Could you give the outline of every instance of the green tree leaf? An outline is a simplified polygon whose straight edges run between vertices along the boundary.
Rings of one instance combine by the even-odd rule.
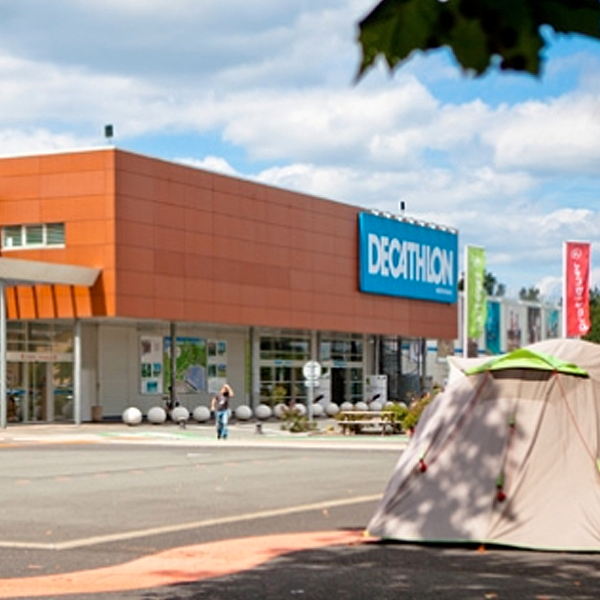
[[[442,47],[449,47],[464,70],[481,76],[496,63],[500,69],[527,72],[538,76],[541,68],[541,53],[546,43],[540,32],[543,26],[548,26],[558,33],[573,33],[600,38],[600,2],[596,0],[447,0],[382,0],[359,24],[359,41],[362,51],[362,58],[358,73],[358,79],[371,68],[379,57],[383,57],[391,71],[417,51],[428,51]]]
[[[591,326],[590,330],[583,338],[584,340],[596,343],[600,343],[600,290],[598,287],[594,287],[590,292],[590,316]]]

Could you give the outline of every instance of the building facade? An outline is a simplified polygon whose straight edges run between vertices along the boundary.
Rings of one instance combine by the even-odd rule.
[[[319,361],[322,371],[316,395],[338,403],[363,399],[370,393],[369,377],[386,376],[386,395],[400,398],[413,383],[404,374],[401,341],[458,338],[457,302],[451,290],[456,288],[456,235],[423,224],[403,223],[388,216],[367,214],[359,208],[109,148],[0,159],[1,292],[2,423],[52,421],[78,422],[101,418],[119,418],[127,406],[138,406],[145,414],[172,387],[180,403],[191,409],[205,404],[225,380],[234,387],[236,404],[255,405],[293,400],[305,403],[308,396],[302,369],[307,361]],[[431,298],[432,288],[442,292],[441,298]]]

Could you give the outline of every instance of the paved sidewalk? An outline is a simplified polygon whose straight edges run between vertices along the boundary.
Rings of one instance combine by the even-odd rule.
[[[230,432],[228,440],[217,440],[213,423],[200,424],[190,420],[184,428],[172,422],[156,425],[145,422],[135,426],[131,426],[117,422],[86,423],[78,426],[73,424],[10,424],[7,428],[0,430],[0,444],[77,442],[82,443],[132,443],[210,445],[226,444],[235,446],[258,445],[264,447],[291,447],[316,446],[326,448],[371,449],[403,450],[408,442],[408,435],[383,435],[376,433],[364,433],[352,435],[342,435],[335,419],[321,419],[317,421],[318,431],[306,433],[291,433],[282,429],[280,421],[254,422],[234,422],[229,425]]]

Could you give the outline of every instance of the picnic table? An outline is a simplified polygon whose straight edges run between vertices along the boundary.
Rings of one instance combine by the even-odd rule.
[[[400,433],[400,424],[395,422],[394,423],[392,411],[351,410],[341,411],[338,415],[338,422],[344,435],[372,432],[376,432],[384,435],[387,433]]]

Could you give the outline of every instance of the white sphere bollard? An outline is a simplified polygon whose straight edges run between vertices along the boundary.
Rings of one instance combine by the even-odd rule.
[[[343,402],[340,407],[340,410],[345,411],[349,411],[354,410],[354,405],[350,402],[346,402]]]
[[[324,407],[320,404],[315,402],[312,406],[312,413],[313,417],[318,418],[323,416],[324,412]]]
[[[386,409],[390,409],[394,407],[396,404],[395,402],[391,401],[387,401],[385,404],[384,408]]]
[[[187,408],[182,406],[176,406],[171,412],[171,418],[174,422],[179,423],[184,423],[188,421],[190,414]]]
[[[330,417],[333,417],[339,413],[340,409],[340,407],[336,404],[332,402],[331,402],[326,406],[325,410],[326,414]]]
[[[305,405],[301,404],[296,404],[295,407],[296,412],[301,416],[305,416],[307,413],[307,409]]]
[[[209,408],[205,406],[199,406],[194,409],[193,413],[193,417],[195,421],[200,422],[206,422],[210,420],[211,413]]]
[[[377,401],[374,401],[369,404],[369,410],[374,411],[381,411],[382,409],[382,403],[381,403]]]
[[[269,419],[272,415],[273,411],[268,405],[264,404],[259,404],[255,410],[255,415],[257,419],[264,420]]]
[[[281,419],[285,413],[287,409],[286,405],[282,403],[278,403],[280,404],[276,404],[273,410],[274,416],[279,419]]]
[[[365,402],[360,401],[355,404],[354,409],[358,411],[364,411],[368,410],[368,406],[366,402]]]
[[[243,405],[239,406],[235,409],[235,416],[238,420],[245,421],[251,419],[252,415],[252,409],[248,406]]]
[[[150,423],[155,424],[161,424],[165,422],[167,417],[166,411],[163,407],[155,406],[150,408],[147,415],[147,419]]]
[[[123,422],[130,426],[139,425],[142,421],[142,414],[141,410],[136,407],[129,407],[125,409],[122,415]]]

